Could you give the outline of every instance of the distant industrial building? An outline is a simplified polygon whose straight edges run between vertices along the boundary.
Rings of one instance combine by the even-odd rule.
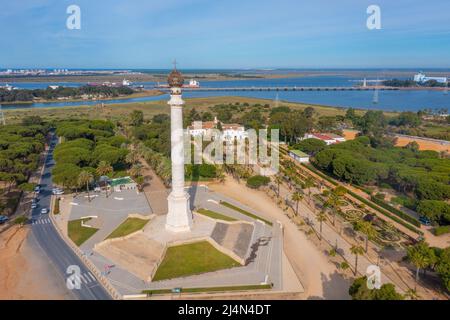
[[[428,77],[422,72],[420,72],[414,76],[414,81],[418,83],[426,83],[427,81],[431,81],[433,80],[439,83],[446,84],[448,80],[448,78],[446,77]]]

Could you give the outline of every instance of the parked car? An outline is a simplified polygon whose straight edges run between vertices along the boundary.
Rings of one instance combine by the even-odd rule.
[[[0,224],[6,223],[9,219],[8,217],[1,215],[0,216]]]
[[[60,195],[64,194],[64,191],[60,189],[55,189],[52,191],[54,195]]]
[[[43,208],[42,210],[41,208],[41,214],[47,214],[48,213],[48,209],[47,208]]]
[[[31,209],[33,209],[37,208],[37,204],[36,203],[32,203],[31,205]]]
[[[427,226],[431,225],[431,221],[429,220],[430,219],[424,216],[421,216],[419,219],[419,221],[423,224]]]

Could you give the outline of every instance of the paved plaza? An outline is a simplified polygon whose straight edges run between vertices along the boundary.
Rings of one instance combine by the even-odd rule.
[[[74,220],[89,216],[96,217],[89,222],[90,225],[99,229],[96,233],[81,246],[82,250],[87,253],[91,252],[95,244],[102,241],[124,221],[125,221],[130,214],[138,214],[144,216],[151,216],[152,210],[144,194],[139,193],[135,190],[124,190],[121,192],[113,192],[106,197],[105,192],[90,193],[90,200],[85,192],[73,198],[71,205],[70,216],[70,220]]]
[[[283,272],[293,272],[283,252],[282,228],[275,220],[271,226],[235,211],[220,204],[220,201],[225,201],[266,219],[268,218],[253,210],[219,194],[210,191],[206,186],[200,185],[185,187],[190,196],[191,210],[203,208],[218,212],[241,221],[246,227],[238,230],[232,225],[224,226],[221,222],[210,223],[211,219],[196,214],[194,218],[199,225],[198,236],[205,235],[214,235],[216,241],[227,243],[238,255],[245,256],[246,262],[244,266],[197,275],[160,281],[151,282],[144,280],[149,270],[156,261],[159,253],[163,248],[155,241],[166,236],[163,223],[165,216],[152,215],[151,204],[147,203],[145,196],[139,195],[134,191],[115,193],[106,198],[103,192],[89,202],[86,195],[79,196],[72,201],[78,205],[72,205],[71,220],[91,215],[97,216],[102,222],[102,226],[96,234],[82,245],[82,249],[91,260],[99,269],[104,271],[111,283],[123,295],[136,294],[146,289],[171,289],[177,287],[198,287],[252,285],[268,282],[274,284],[274,290],[283,290]],[[104,240],[131,213],[153,216],[151,220],[144,229],[143,233],[132,236],[136,242],[126,242],[115,244],[115,255],[106,254],[102,249],[94,251],[94,245]],[[134,266],[115,263],[111,257],[121,256],[127,260],[133,262],[132,255],[141,257]],[[303,288],[299,282],[289,286],[294,291],[302,292]],[[144,237],[146,233],[150,234],[154,241],[152,246]],[[182,240],[183,236],[181,232],[176,236]],[[127,252],[131,257],[127,259]]]

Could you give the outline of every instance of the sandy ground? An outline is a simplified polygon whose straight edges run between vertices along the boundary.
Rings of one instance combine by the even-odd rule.
[[[74,299],[71,293],[66,289],[64,279],[60,277],[44,253],[40,249],[31,232],[29,227],[14,227],[0,234],[0,300],[36,300]]]
[[[441,141],[428,139],[424,138],[414,137],[407,137],[397,136],[397,141],[396,146],[402,147],[407,145],[408,143],[415,142],[419,145],[419,149],[422,150],[431,150],[439,152],[450,152],[450,143],[446,141]]]
[[[341,276],[337,271],[334,265],[328,261],[326,256],[294,225],[280,208],[264,193],[250,189],[230,178],[227,178],[225,183],[221,184],[209,184],[211,190],[221,193],[261,212],[261,215],[280,221],[284,227],[284,249],[287,257],[293,268],[295,273],[305,288],[305,292],[298,297],[305,299],[349,299],[348,290],[350,283]]]

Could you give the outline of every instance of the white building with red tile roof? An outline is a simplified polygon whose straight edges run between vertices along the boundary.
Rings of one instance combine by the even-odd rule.
[[[218,129],[221,125],[222,139],[225,140],[235,140],[233,139],[239,140],[247,138],[247,133],[244,126],[239,124],[221,124],[215,117],[214,121],[204,121],[206,122],[198,121],[194,121],[191,126],[188,127],[189,134],[194,137],[199,136],[204,136],[211,137],[213,134],[213,129]]]
[[[300,140],[309,139],[318,139],[323,141],[328,145],[336,144],[337,143],[345,142],[346,140],[345,138],[335,134],[331,133],[306,133],[303,139]]]

